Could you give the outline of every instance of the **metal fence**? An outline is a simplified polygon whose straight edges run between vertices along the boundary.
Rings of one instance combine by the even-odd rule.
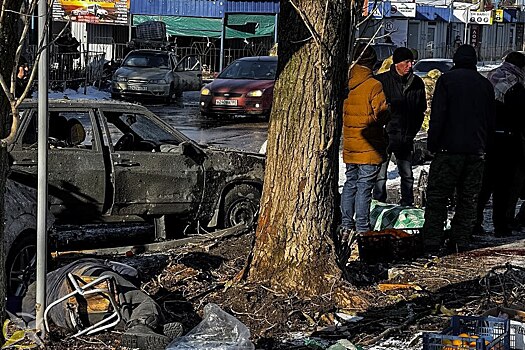
[[[94,84],[102,79],[104,74],[105,53],[86,50],[81,47],[79,52],[69,53],[60,53],[55,45],[51,45],[49,51],[49,82],[52,89],[57,90],[62,90],[69,87],[73,88],[77,88],[83,85],[85,86]],[[26,50],[26,57],[32,66],[36,56],[36,47],[32,46]]]
[[[188,55],[197,55],[200,57],[203,71],[204,78],[208,75],[212,76],[216,73],[220,71],[220,48],[216,47],[213,43],[195,43],[189,47],[168,47],[167,49],[174,52],[177,56],[180,59]],[[271,46],[267,44],[255,44],[251,45],[248,45],[244,48],[235,48],[237,49],[227,48],[224,51],[224,67],[225,67],[237,59],[244,57],[253,56],[268,55],[271,48]],[[113,51],[115,55],[114,60],[122,59],[131,49],[128,44],[115,44],[115,47]],[[138,44],[132,48],[143,48]],[[151,48],[151,45],[146,46]]]

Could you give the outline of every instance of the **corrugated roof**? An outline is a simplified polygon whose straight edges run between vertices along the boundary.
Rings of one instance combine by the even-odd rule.
[[[172,16],[202,17],[207,18],[222,18],[225,13],[242,13],[273,14],[279,12],[279,0],[190,0],[131,0],[130,7],[130,13],[134,15],[149,15]]]

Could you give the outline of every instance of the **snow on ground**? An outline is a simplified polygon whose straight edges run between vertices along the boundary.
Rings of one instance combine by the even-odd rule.
[[[97,88],[93,86],[89,86],[84,90],[83,86],[77,90],[67,89],[63,92],[49,91],[48,93],[49,99],[78,99],[101,100],[106,99],[111,100],[110,93],[106,91],[102,91]],[[34,99],[38,98],[38,91],[34,91],[33,96]]]

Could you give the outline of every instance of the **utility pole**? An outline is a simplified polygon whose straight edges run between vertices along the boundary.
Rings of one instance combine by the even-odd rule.
[[[49,28],[49,10],[47,0],[39,0],[38,7],[38,14],[39,42],[44,47],[38,64],[38,166],[37,179],[38,183],[37,192],[37,242],[36,277],[36,327],[41,331],[42,337],[46,334],[43,319],[46,303],[47,241],[47,213],[48,193],[47,189],[48,173],[47,159],[48,155],[48,73],[49,62],[48,49],[49,38],[48,36]]]

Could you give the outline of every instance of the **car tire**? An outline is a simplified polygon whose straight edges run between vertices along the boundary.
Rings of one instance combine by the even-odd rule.
[[[116,99],[114,100],[120,99],[121,95],[120,97],[120,94],[115,93],[111,93],[111,99]]]
[[[223,225],[226,228],[235,226],[244,222],[249,226],[253,226],[256,222],[258,216],[261,193],[259,189],[252,185],[246,184],[242,184],[236,186],[229,191],[224,198]]]
[[[13,311],[17,311],[21,306],[22,298],[25,295],[30,284],[36,280],[36,233],[32,231],[22,233],[15,241],[12,245],[8,253],[5,265],[7,290],[8,308]]]

